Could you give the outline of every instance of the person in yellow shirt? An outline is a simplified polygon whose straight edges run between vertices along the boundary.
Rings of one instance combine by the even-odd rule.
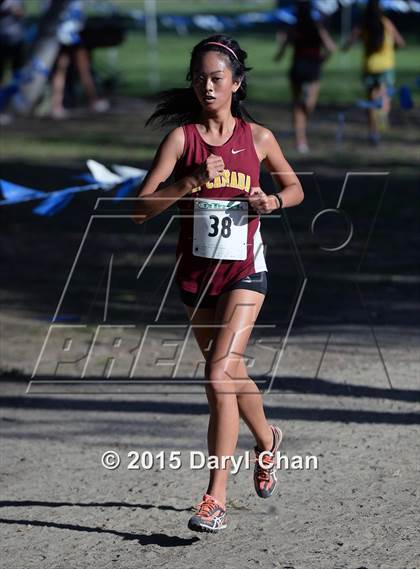
[[[344,48],[348,48],[358,40],[362,41],[364,49],[363,56],[363,80],[370,101],[381,98],[382,104],[379,114],[375,108],[368,109],[370,139],[372,144],[377,145],[380,140],[380,124],[387,125],[391,102],[389,92],[395,82],[395,47],[402,47],[406,44],[403,38],[394,25],[383,13],[377,0],[369,0],[366,7],[361,25],[354,29]]]

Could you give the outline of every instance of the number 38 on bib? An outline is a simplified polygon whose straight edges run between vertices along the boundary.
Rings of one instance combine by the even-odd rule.
[[[231,200],[213,200],[202,198],[195,198],[194,204],[193,254],[197,256],[215,259],[232,260],[245,260],[247,256],[248,212],[248,205],[247,201]]]

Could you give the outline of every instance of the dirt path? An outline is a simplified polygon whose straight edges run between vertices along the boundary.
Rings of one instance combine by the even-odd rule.
[[[334,148],[334,111],[319,110],[310,129],[320,137],[312,155],[305,159],[290,153],[294,168],[317,175],[304,178],[305,202],[281,220],[264,220],[262,235],[268,247],[269,291],[249,348],[250,373],[263,389],[268,419],[285,430],[282,451],[287,457],[316,455],[319,469],[282,469],[277,494],[265,502],[254,494],[251,469],[243,467],[230,478],[228,501],[229,529],[216,537],[189,532],[186,521],[206,488],[208,469],[190,469],[190,452],[205,451],[208,410],[202,382],[203,364],[193,341],[184,344],[186,317],[175,290],[171,288],[157,327],[150,329],[132,378],[129,363],[156,314],[173,262],[176,231],[167,233],[141,283],[135,277],[168,220],[163,216],[140,229],[125,218],[101,221],[88,236],[70,279],[70,272],[98,196],[79,197],[62,214],[46,220],[34,216],[29,205],[3,209],[1,252],[4,267],[0,289],[1,457],[2,486],[0,520],[3,545],[0,566],[5,569],[154,568],[189,569],[207,565],[226,568],[325,569],[420,569],[419,496],[419,428],[420,422],[418,228],[420,202],[414,168],[417,112],[412,122],[400,113],[384,147],[378,151],[365,146],[362,116],[353,116],[341,151]],[[149,109],[134,105],[94,124],[82,117],[53,132],[49,123],[17,121],[2,163],[2,177],[45,190],[61,187],[83,170],[83,159],[95,158],[110,164],[125,157],[130,165],[147,166],[149,162],[135,159],[135,133],[123,135],[134,119],[140,123]],[[342,205],[355,229],[349,246],[329,253],[323,246],[341,242],[344,225],[327,222],[315,236],[310,224],[321,207],[335,207],[347,172],[390,172],[386,177],[353,177]],[[153,453],[181,451],[182,468],[128,469],[130,451]],[[103,322],[120,326],[122,348],[110,378],[105,378],[113,337],[98,335],[94,355],[80,380],[93,334]],[[261,112],[289,151],[292,145],[287,109],[261,108]],[[254,441],[242,423],[236,456],[246,456]],[[100,460],[107,450],[117,451],[122,459],[118,470],[106,470]],[[74,132],[81,132],[79,144],[63,161],[60,153]],[[108,299],[104,276],[112,254],[115,270]],[[148,153],[158,140],[142,131],[138,143]],[[41,353],[55,311],[62,332],[55,330]],[[179,366],[174,347],[184,345]]]

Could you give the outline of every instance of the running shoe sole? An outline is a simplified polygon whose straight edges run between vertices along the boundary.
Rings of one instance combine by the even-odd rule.
[[[204,494],[203,499],[197,506],[197,510],[189,520],[188,524],[188,528],[194,531],[201,532],[215,533],[227,527],[226,520],[226,511],[210,494]]]
[[[269,498],[273,494],[277,484],[276,469],[275,462],[273,468],[269,472],[270,476],[268,488],[260,488],[260,481],[257,476],[259,471],[258,465],[256,462],[254,470],[254,487],[256,492],[259,497],[264,498]],[[276,426],[271,426],[274,436],[274,448],[273,452],[274,460],[276,460],[276,454],[279,448],[282,441],[282,431]],[[256,460],[258,457],[258,452],[255,446]]]
[[[227,528],[227,524],[225,523],[226,515],[222,519],[218,518],[218,520],[221,520],[216,522],[216,526],[214,525],[211,526],[204,523],[200,517],[193,516],[188,523],[188,528],[193,531],[209,533],[216,533],[223,529]]]

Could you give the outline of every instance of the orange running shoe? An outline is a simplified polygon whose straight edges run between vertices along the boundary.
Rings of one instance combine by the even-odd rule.
[[[226,518],[226,511],[210,494],[205,494],[202,501],[198,504],[196,513],[190,519],[188,523],[188,528],[194,531],[203,532],[209,532],[214,533],[227,527]]]
[[[254,478],[254,485],[257,495],[262,498],[269,498],[273,493],[277,484],[276,469],[276,454],[282,440],[282,431],[276,426],[271,426],[273,434],[273,446],[268,454],[267,450],[259,461],[260,454],[263,452],[256,445],[254,448],[255,455]]]

